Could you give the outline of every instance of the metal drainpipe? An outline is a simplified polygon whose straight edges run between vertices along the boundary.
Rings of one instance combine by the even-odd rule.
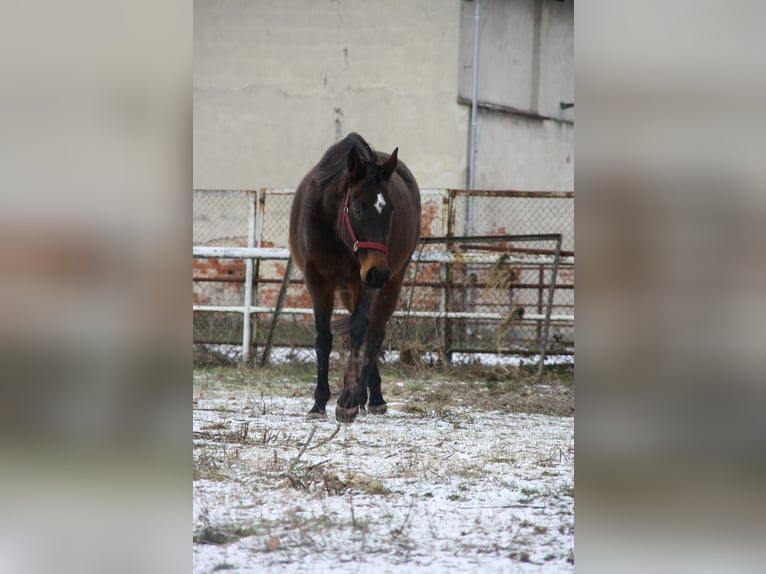
[[[477,115],[478,85],[479,50],[480,26],[480,0],[475,0],[474,35],[472,81],[471,120],[469,150],[469,190],[475,190],[475,167],[476,145]],[[475,232],[474,217],[474,198],[469,194],[467,204],[467,223],[466,236],[473,236]],[[474,309],[474,295],[473,288],[468,288],[466,295],[466,303],[469,310]],[[469,323],[466,328],[468,335],[473,334],[474,330],[473,326]],[[469,266],[466,271],[469,277],[472,271]]]
[[[475,189],[475,165],[476,143],[477,113],[478,70],[479,62],[479,43],[480,21],[480,0],[475,0],[475,16],[473,57],[472,78],[472,94],[471,117],[469,152],[469,189]],[[473,225],[472,216],[472,205],[469,201],[469,228],[471,232]]]

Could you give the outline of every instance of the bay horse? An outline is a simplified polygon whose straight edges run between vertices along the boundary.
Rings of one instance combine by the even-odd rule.
[[[326,405],[331,395],[328,381],[329,361],[333,338],[332,326],[339,334],[349,332],[350,351],[335,414],[339,422],[353,422],[360,409],[376,414],[385,414],[387,406],[381,392],[381,380],[377,362],[385,334],[385,327],[395,309],[409,262],[420,236],[420,193],[415,178],[403,162],[398,160],[398,147],[390,154],[374,151],[358,133],[351,133],[327,149],[319,162],[302,180],[296,191],[291,208],[289,238],[291,257],[303,274],[312,303],[316,333],[317,381],[309,417],[326,418]],[[346,320],[331,322],[336,290],[350,315]]]

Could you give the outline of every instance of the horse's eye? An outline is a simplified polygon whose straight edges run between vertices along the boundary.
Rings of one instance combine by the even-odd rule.
[[[353,213],[357,216],[361,215],[363,210],[361,204],[357,202],[357,203],[352,204],[352,209]]]

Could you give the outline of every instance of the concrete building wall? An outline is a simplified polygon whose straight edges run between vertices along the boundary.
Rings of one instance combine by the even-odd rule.
[[[327,147],[352,130],[360,132],[377,150],[390,151],[396,146],[423,188],[467,187],[471,85],[475,2],[467,0],[258,0],[196,0],[194,15],[194,188],[228,188],[295,187],[307,170],[317,162]],[[569,190],[574,186],[574,109],[560,110],[559,102],[574,100],[573,35],[573,0],[482,0],[481,5],[480,55],[478,100],[498,106],[502,111],[479,108],[475,187],[489,189]]]
[[[487,189],[508,188],[530,190],[572,190],[574,185],[574,108],[561,111],[560,102],[574,102],[573,30],[574,26],[573,1],[535,0],[481,0],[480,29],[478,101],[494,105],[494,111],[480,106],[477,120],[476,187]],[[475,12],[476,1],[462,0],[461,5],[459,95],[464,101],[472,98],[472,70]]]
[[[476,168],[476,189],[516,189],[521,190],[570,191],[574,189],[574,127],[570,124],[544,120],[533,120],[511,115],[480,110],[478,122]]]
[[[388,152],[399,146],[399,156],[411,168],[422,187],[461,187],[465,181],[468,110],[457,103],[460,1],[407,0],[367,1],[320,0],[196,1],[194,14],[194,188],[218,188],[295,187],[331,144],[350,131],[358,131],[377,149]]]

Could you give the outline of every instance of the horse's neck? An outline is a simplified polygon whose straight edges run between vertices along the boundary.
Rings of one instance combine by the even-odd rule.
[[[332,190],[326,189],[322,196],[322,220],[328,227],[337,232],[339,227],[339,223],[341,220],[343,203],[345,195],[342,191],[337,190]]]

